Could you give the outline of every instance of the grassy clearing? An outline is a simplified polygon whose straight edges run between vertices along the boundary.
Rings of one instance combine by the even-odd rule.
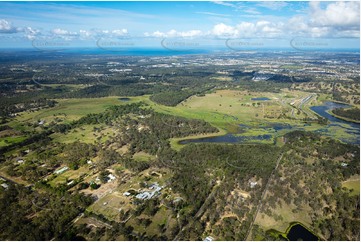
[[[66,183],[69,181],[74,179],[78,179],[80,176],[85,175],[89,173],[89,169],[87,166],[83,166],[76,170],[68,170],[65,172],[59,175],[55,178],[53,180],[49,181],[49,183],[52,187],[56,187],[57,185]]]
[[[154,156],[144,152],[137,152],[139,153],[135,153],[133,156],[134,159],[138,161],[147,161],[151,160],[155,158]]]
[[[273,214],[281,216],[283,218],[280,220],[276,220],[274,216],[269,216],[263,213],[258,213],[256,220],[255,219],[255,224],[257,224],[265,230],[274,229],[280,231],[284,231],[288,228],[290,223],[297,221],[309,227],[311,226],[311,219],[308,214],[310,208],[304,205],[302,210],[297,210],[297,214],[291,211],[297,207],[293,205],[288,205],[283,202],[281,207],[277,206],[277,208],[272,210]]]
[[[24,141],[27,137],[28,136],[16,136],[14,137],[8,137],[0,138],[0,147],[2,147],[10,145]]]
[[[102,143],[109,139],[110,136],[115,135],[115,130],[110,127],[101,127],[101,125],[83,125],[82,127],[71,130],[69,133],[65,134],[55,133],[50,136],[54,139],[54,141],[62,143],[71,143],[76,141],[80,141],[86,143],[96,143],[94,142],[99,141]],[[95,129],[97,129],[100,131],[95,131]]]
[[[234,79],[232,77],[226,76],[219,76],[218,77],[214,77],[210,78],[212,79],[220,81],[231,81]]]
[[[162,225],[166,225],[169,218],[169,217],[172,213],[170,210],[163,206],[162,206],[155,215],[151,218],[152,222],[147,228],[147,234],[150,235],[150,236],[159,234],[159,226]]]
[[[350,178],[346,181],[342,182],[342,187],[344,187],[350,190],[351,191],[350,194],[351,196],[360,195],[360,178],[359,176],[355,176]]]
[[[0,176],[1,176],[9,180],[19,184],[26,185],[24,186],[31,184],[28,182],[23,180],[19,177],[15,177],[9,176],[6,172],[6,167],[2,167],[0,170]]]
[[[109,194],[108,194],[101,198],[95,203],[90,206],[87,210],[95,213],[104,215],[107,219],[120,222],[119,221],[119,215],[121,210],[125,210],[126,211],[133,207],[130,203],[129,197],[125,197],[122,193],[116,191]]]

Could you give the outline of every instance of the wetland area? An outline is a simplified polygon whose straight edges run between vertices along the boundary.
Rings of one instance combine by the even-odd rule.
[[[239,124],[241,132],[234,134],[229,133],[224,135],[198,138],[194,139],[188,139],[180,140],[178,144],[199,143],[203,143],[207,142],[212,143],[235,143],[254,142],[266,140],[271,141],[273,137],[275,143],[276,141],[278,131],[306,130],[304,129],[312,124],[304,123],[302,126],[298,125],[293,126],[293,125],[286,123],[269,123],[267,124],[260,124],[255,127],[251,127],[244,124]],[[350,106],[348,105],[330,101],[326,101],[322,105],[312,106],[309,108],[318,115],[328,120],[328,124],[324,127],[314,130],[323,135],[333,137],[332,128],[337,128],[340,133],[349,134],[349,137],[343,137],[339,139],[346,143],[359,144],[360,136],[360,124],[339,119],[328,112],[336,108],[345,108]],[[262,134],[255,136],[249,136],[251,135],[243,136],[242,133],[255,128],[262,131],[266,134]],[[268,98],[252,98],[252,100],[271,100]],[[267,133],[271,130],[275,135],[273,136]]]

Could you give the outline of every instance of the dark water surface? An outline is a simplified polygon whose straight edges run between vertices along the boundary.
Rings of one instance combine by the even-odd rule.
[[[270,135],[247,136],[237,136],[230,134],[225,134],[227,135],[208,137],[196,139],[181,140],[178,144],[198,143],[207,143],[205,142],[212,143],[240,143],[252,140],[266,140],[271,139],[272,136]]]
[[[251,98],[251,100],[256,101],[266,101],[271,100],[269,98],[265,97],[259,97],[255,98]]]
[[[292,226],[287,235],[287,238],[291,241],[297,241],[301,240],[306,241],[317,241],[320,239],[300,224],[297,224]]]

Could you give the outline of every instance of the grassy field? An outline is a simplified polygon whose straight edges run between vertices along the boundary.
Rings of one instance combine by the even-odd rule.
[[[277,206],[277,208],[271,211],[275,214],[283,218],[280,220],[276,220],[274,216],[269,216],[263,213],[258,213],[255,223],[261,227],[266,231],[270,229],[274,229],[280,231],[284,231],[288,228],[290,223],[297,221],[302,223],[309,227],[311,224],[311,219],[308,215],[310,208],[307,206],[303,206],[303,209],[296,212],[291,211],[297,207],[294,205],[288,205],[282,202],[282,207]]]
[[[156,110],[156,111],[191,118],[202,119],[220,128],[227,129],[230,124],[238,124],[243,123],[253,125],[259,124],[265,120],[270,122],[279,121],[290,123],[294,123],[295,121],[289,119],[277,118],[283,113],[290,116],[292,108],[287,103],[295,99],[302,99],[310,94],[297,91],[285,91],[281,93],[251,93],[243,91],[225,90],[219,90],[201,97],[193,96],[174,107],[170,107],[159,105],[148,100],[146,95],[143,100]],[[270,99],[269,101],[262,101],[250,100],[255,97],[266,97]],[[287,96],[291,96],[296,98],[284,98]],[[296,118],[300,118],[296,113]]]

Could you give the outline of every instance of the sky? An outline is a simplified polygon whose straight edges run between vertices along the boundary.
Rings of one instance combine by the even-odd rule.
[[[360,24],[360,5],[359,1],[339,2],[301,2],[297,1],[237,2],[226,1],[192,2],[151,2],[0,2],[0,48],[34,47],[38,48],[57,47],[81,47],[81,46],[106,48],[125,47],[206,48],[212,46],[232,48],[253,48],[292,47],[297,49],[312,48],[359,48]]]

